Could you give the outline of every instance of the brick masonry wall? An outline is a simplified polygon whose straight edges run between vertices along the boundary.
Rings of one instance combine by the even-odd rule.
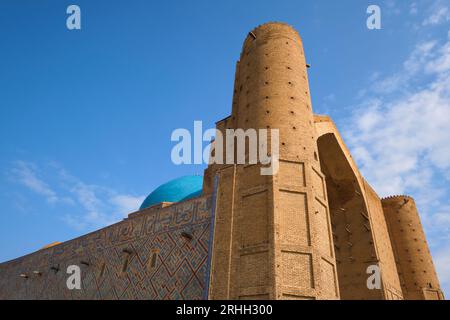
[[[276,176],[261,176],[260,165],[213,165],[208,168],[206,176],[210,180],[216,173],[218,177],[217,214],[212,270],[211,298],[223,299],[338,299],[339,295],[325,184],[320,168],[303,45],[298,33],[290,26],[280,23],[268,23],[255,28],[246,38],[236,70],[232,112],[232,116],[216,124],[219,131],[225,128],[244,129],[278,129],[280,134],[280,168]]]
[[[376,193],[367,182],[364,182],[364,187],[368,205],[368,211],[370,215],[374,241],[382,277],[382,288],[384,295],[384,299],[389,300],[399,300],[403,299],[403,296],[401,288],[394,255],[390,237],[382,206],[381,200]]]
[[[211,233],[212,202],[214,198],[210,196],[197,198],[166,207],[160,206],[152,207],[130,215],[128,219],[100,230],[50,248],[41,250],[20,258],[0,264],[0,299],[205,299],[209,280],[209,261],[208,256]],[[69,276],[66,272],[68,265],[77,265],[81,268],[82,290],[67,290],[66,281]],[[192,239],[183,236],[183,232],[192,235]],[[19,277],[24,273],[28,278]],[[40,275],[32,273],[39,270]]]
[[[440,286],[426,238],[414,200],[410,197],[406,196],[394,196],[383,199],[382,203],[389,230],[390,237],[392,242],[399,275],[403,292],[404,298],[408,300],[440,300],[444,299]]]
[[[202,197],[176,204],[162,204],[131,214],[128,219],[90,234],[0,265],[0,299],[317,299],[444,299],[439,284],[414,201],[408,197],[392,197],[381,201],[376,193],[363,178],[330,117],[313,115],[310,96],[305,56],[301,38],[293,28],[283,23],[268,23],[255,28],[245,40],[236,71],[231,115],[215,124],[222,133],[227,129],[280,129],[280,168],[275,176],[261,176],[259,164],[221,165],[212,163],[205,171]],[[82,290],[68,290],[66,286],[66,267],[73,264],[82,268]],[[367,267],[375,264],[381,267],[381,290],[367,289]],[[271,153],[271,139],[267,142]]]

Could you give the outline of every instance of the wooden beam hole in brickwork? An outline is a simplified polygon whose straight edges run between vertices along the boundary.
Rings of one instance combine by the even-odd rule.
[[[28,278],[28,275],[23,273],[19,275],[21,276],[19,277],[26,279]]]
[[[33,273],[34,274],[38,276],[41,276],[42,274],[40,271],[36,270],[34,270]]]
[[[125,257],[122,267],[122,273],[125,273],[127,271],[129,262],[129,255]]]
[[[122,251],[122,252],[127,254],[130,255],[133,253],[133,250],[129,248],[124,248]]]
[[[346,225],[345,229],[348,234],[352,234],[351,230],[350,229],[350,225]]]
[[[159,254],[159,250],[153,250],[150,259],[148,261],[147,267],[149,271],[150,271],[154,270],[157,266],[158,256]]]
[[[99,277],[102,278],[104,274],[106,266],[106,264],[104,261],[101,265],[100,270]]]
[[[155,251],[152,255],[151,261],[150,265],[152,269],[156,267],[158,253],[156,252]]]
[[[124,248],[123,247],[122,252],[126,254],[126,255],[123,262],[122,267],[122,274],[126,273],[128,268],[130,257],[133,253],[134,251],[130,248]]]
[[[59,272],[60,270],[60,269],[59,265],[55,266],[51,266],[50,268],[53,272],[54,271],[55,274]]]
[[[369,220],[368,214],[367,216],[365,212],[361,211],[360,214],[365,218],[363,219]]]
[[[192,240],[193,239],[193,235],[191,233],[184,231],[180,234],[183,236],[183,237],[189,240]]]

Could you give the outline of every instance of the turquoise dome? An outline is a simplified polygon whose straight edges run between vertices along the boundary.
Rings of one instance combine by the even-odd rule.
[[[156,188],[153,192],[149,194],[140,207],[140,211],[141,210],[162,202],[178,202],[196,197],[201,195],[202,191],[203,180],[203,176],[184,176],[179,178],[172,180]]]

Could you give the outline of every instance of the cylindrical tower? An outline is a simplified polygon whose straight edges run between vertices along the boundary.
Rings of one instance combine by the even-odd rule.
[[[383,199],[382,203],[393,247],[398,270],[403,292],[404,298],[408,300],[438,300],[443,299],[443,295],[428,246],[415,202],[410,196],[394,196]]]
[[[210,297],[214,299],[338,299],[339,295],[329,212],[324,177],[321,172],[308,82],[306,61],[300,36],[291,26],[281,23],[267,23],[252,30],[246,38],[237,67],[231,119],[224,120],[219,127],[239,129],[269,129],[269,149],[273,151],[270,129],[279,130],[279,171],[273,176],[260,175],[261,164],[227,165],[215,168],[218,177],[216,223],[213,254],[211,288]]]
[[[275,129],[280,129],[280,156],[295,159],[314,159],[314,152],[317,152],[313,122],[306,63],[301,38],[295,30],[288,25],[280,23],[268,23],[258,27],[249,33],[244,43],[239,64],[236,91],[235,108],[233,108],[233,116],[236,128]]]

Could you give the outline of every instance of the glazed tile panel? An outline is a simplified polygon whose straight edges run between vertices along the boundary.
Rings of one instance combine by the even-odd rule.
[[[208,256],[211,233],[212,197],[201,197],[162,208],[152,207],[131,215],[128,219],[100,230],[50,248],[41,250],[26,256],[0,264],[0,299],[201,299],[206,297],[207,284],[209,272]],[[68,290],[66,283],[69,276],[66,272],[69,265],[78,265],[81,269],[81,290]]]

